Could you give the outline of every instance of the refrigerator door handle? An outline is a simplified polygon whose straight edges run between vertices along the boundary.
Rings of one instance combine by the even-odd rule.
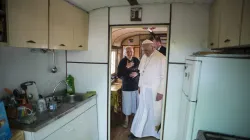
[[[183,90],[182,92],[186,98],[187,101],[188,99],[188,102],[197,103],[197,101],[194,101],[190,100],[189,96],[185,94],[185,92]]]

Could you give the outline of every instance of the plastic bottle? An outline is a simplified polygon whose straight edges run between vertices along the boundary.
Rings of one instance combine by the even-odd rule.
[[[74,94],[75,94],[75,90],[74,81],[74,77],[72,75],[68,75],[67,79],[66,80],[67,83],[69,87],[67,87],[67,93],[71,95]]]

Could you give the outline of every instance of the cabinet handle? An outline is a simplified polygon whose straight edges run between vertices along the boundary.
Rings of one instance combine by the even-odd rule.
[[[215,43],[210,43],[210,46],[213,46],[214,44]]]
[[[81,45],[79,46],[77,47],[84,47]]]
[[[63,44],[58,45],[64,47],[66,46]]]
[[[30,43],[31,43],[35,44],[36,42],[32,40],[30,40],[25,42]]]
[[[231,41],[230,39],[227,39],[223,42],[227,43]]]

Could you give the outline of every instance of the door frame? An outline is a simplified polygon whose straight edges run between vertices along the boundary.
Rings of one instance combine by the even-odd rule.
[[[143,24],[128,24],[110,25],[109,23],[108,30],[108,80],[107,97],[108,101],[107,108],[107,131],[107,140],[110,140],[111,130],[111,114],[110,116],[111,110],[111,81],[110,83],[111,76],[110,72],[111,68],[111,56],[110,58],[112,43],[112,28],[116,27],[117,28],[125,28],[127,27],[132,28],[130,27],[138,28],[148,26],[154,26],[158,27],[163,26],[167,27],[168,31],[167,32],[167,36],[168,40],[166,45],[165,45],[167,50],[166,54],[167,54],[166,58],[167,62],[166,81],[166,87],[165,96],[163,100],[162,114],[161,123],[162,121],[161,128],[161,134],[160,139],[163,140],[164,134],[165,119],[166,113],[166,109],[167,91],[168,80],[169,64],[170,48],[171,30],[171,13],[170,16],[170,23]]]

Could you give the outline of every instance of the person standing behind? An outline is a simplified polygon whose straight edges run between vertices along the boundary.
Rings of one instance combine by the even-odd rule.
[[[162,100],[165,94],[166,82],[166,63],[167,65],[166,57],[159,52],[155,50],[155,48],[152,41],[148,40],[142,41],[142,50],[144,53],[139,66],[140,75],[139,84],[139,105],[131,127],[131,134],[129,135],[129,139],[132,140],[139,136],[139,138],[152,136],[159,139],[160,137],[159,128],[161,123],[162,109]]]
[[[166,56],[166,47],[162,46],[161,40],[159,36],[154,36],[156,37],[151,37],[150,40],[153,41],[156,51],[157,50],[165,56]]]
[[[129,116],[134,113],[135,115],[137,108],[137,104],[138,90],[139,72],[138,68],[140,61],[135,57],[133,57],[134,53],[133,48],[131,47],[127,47],[123,50],[125,51],[125,56],[120,62],[118,66],[118,72],[117,74],[120,79],[122,79],[122,110],[124,114],[126,117],[123,127],[128,128]]]

